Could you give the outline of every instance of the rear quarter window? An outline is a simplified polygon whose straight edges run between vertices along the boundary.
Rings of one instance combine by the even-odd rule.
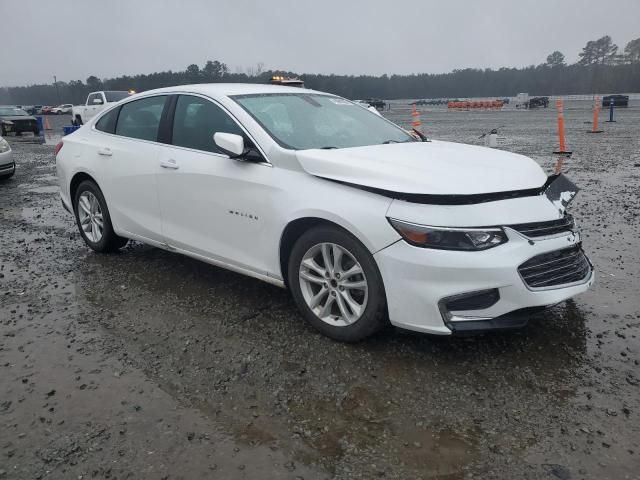
[[[116,123],[118,116],[120,108],[116,108],[111,110],[101,117],[97,122],[95,126],[97,130],[112,134],[115,133]]]

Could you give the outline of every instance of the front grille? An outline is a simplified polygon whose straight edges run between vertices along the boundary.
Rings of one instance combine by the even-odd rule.
[[[35,121],[31,120],[12,120],[14,126],[13,126],[15,131],[26,131],[30,130],[35,127],[36,123]]]
[[[14,163],[10,163],[8,164],[0,165],[0,172],[2,172],[8,170],[12,170],[14,167]]]
[[[575,223],[572,215],[566,214],[562,219],[550,221],[520,224],[514,225],[509,225],[509,227],[528,237],[538,237],[554,235],[559,233],[570,232],[575,228]]]
[[[591,271],[591,265],[578,244],[572,247],[535,256],[519,266],[518,270],[525,283],[532,288],[542,288],[569,284],[586,280]]]

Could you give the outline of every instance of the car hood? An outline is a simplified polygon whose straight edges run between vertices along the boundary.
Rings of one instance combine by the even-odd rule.
[[[441,141],[430,141],[325,150],[313,149],[296,152],[298,160],[305,171],[313,175],[337,181],[393,192],[412,194],[451,195],[467,195],[522,190],[541,187],[548,178],[536,161],[524,156],[495,149]]]
[[[0,116],[0,120],[14,121],[27,120],[36,120],[35,117],[31,116]]]

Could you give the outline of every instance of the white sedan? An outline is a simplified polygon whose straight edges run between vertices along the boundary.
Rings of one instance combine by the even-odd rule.
[[[63,114],[69,114],[71,113],[73,108],[73,104],[63,104],[58,106],[51,109],[51,113],[60,115]]]
[[[454,333],[524,326],[530,313],[588,290],[594,279],[593,267],[582,250],[580,236],[566,208],[578,189],[563,175],[548,177],[534,161],[523,156],[487,148],[415,138],[391,122],[343,98],[312,90],[270,85],[208,84],[159,89],[132,96],[100,113],[55,148],[63,205],[75,215],[80,233],[89,247],[98,252],[115,251],[132,239],[184,254],[289,289],[305,318],[320,332],[341,341],[358,341],[389,324],[426,333],[446,335]]]

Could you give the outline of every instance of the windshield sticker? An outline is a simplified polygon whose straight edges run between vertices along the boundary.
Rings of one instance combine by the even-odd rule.
[[[330,98],[329,100],[333,103],[337,105],[348,105],[346,106],[354,105],[353,103],[343,99],[335,98]]]

